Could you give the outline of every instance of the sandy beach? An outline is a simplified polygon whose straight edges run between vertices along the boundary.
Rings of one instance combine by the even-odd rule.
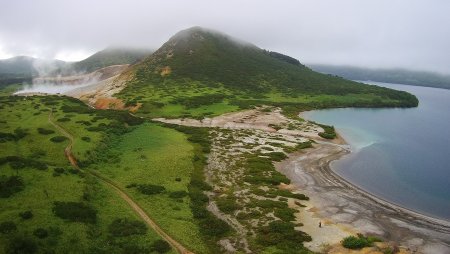
[[[431,253],[435,254],[442,253],[450,253],[450,222],[436,219],[422,215],[382,200],[360,189],[334,173],[330,167],[330,162],[337,160],[350,152],[340,139],[339,144],[324,142],[316,143],[313,148],[291,154],[288,159],[276,165],[277,169],[288,176],[292,182],[290,188],[305,194],[310,197],[310,201],[304,203],[307,211],[297,216],[298,221],[305,225],[300,229],[311,235],[314,240],[306,245],[313,250],[318,251],[326,250],[330,253],[348,253],[348,250],[342,249],[339,245],[339,241],[345,236],[358,233],[379,236],[387,242],[394,242],[406,253]],[[320,220],[322,227],[318,226]],[[368,249],[365,253],[371,253]]]

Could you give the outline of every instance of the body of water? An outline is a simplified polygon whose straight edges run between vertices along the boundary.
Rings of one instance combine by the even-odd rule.
[[[419,107],[404,109],[395,108],[389,109],[361,109],[349,108],[311,111],[303,114],[305,118],[329,125],[333,125],[352,147],[352,153],[331,164],[334,171],[349,181],[367,191],[381,198],[412,210],[434,217],[450,221],[450,90],[373,82],[369,83],[410,92],[419,98]]]

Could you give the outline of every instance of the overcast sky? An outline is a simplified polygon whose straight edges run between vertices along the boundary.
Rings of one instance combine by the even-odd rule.
[[[236,0],[175,1],[113,0],[0,0],[0,59],[20,55],[27,55],[44,58],[56,58],[69,61],[80,60],[99,50],[111,45],[126,45],[156,49],[172,35],[178,31],[193,26],[201,26],[221,31],[269,50],[281,52],[297,58],[304,63],[344,64],[371,67],[398,67],[428,70],[450,73],[450,1],[444,0],[312,0],[308,1],[292,0],[288,1]]]

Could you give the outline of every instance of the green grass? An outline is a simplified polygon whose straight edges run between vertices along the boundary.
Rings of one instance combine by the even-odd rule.
[[[201,238],[200,233],[189,207],[190,203],[188,197],[174,199],[170,197],[170,193],[181,191],[188,191],[187,187],[189,183],[193,168],[191,160],[193,155],[192,147],[183,134],[171,129],[162,127],[155,124],[147,123],[137,127],[132,131],[122,136],[115,144],[111,151],[103,151],[121,155],[119,161],[113,164],[92,165],[92,169],[98,171],[118,184],[130,194],[156,222],[167,233],[196,253],[208,253],[208,249]],[[165,193],[152,195],[144,195],[135,188],[125,188],[131,184],[150,184],[162,186],[166,189]],[[180,181],[175,180],[180,177]]]
[[[22,127],[27,134],[23,138],[0,143],[0,157],[11,156],[18,156],[22,158],[35,160],[47,164],[48,168],[44,170],[26,167],[17,170],[12,168],[10,163],[0,164],[0,175],[10,176],[17,175],[21,177],[25,184],[24,189],[7,198],[0,198],[0,222],[11,221],[16,224],[17,230],[8,234],[0,234],[0,253],[4,253],[4,249],[15,236],[25,235],[37,244],[39,251],[53,250],[57,253],[116,253],[138,247],[151,251],[153,242],[161,239],[154,231],[149,228],[144,235],[136,235],[124,237],[111,237],[108,228],[113,221],[119,218],[125,218],[131,220],[140,220],[133,210],[112,190],[88,175],[80,173],[76,174],[71,173],[71,167],[64,155],[64,149],[69,141],[55,143],[49,140],[53,137],[62,135],[55,127],[48,122],[49,112],[53,107],[55,120],[66,116],[71,120],[57,123],[62,125],[76,137],[74,147],[77,155],[81,157],[104,141],[109,134],[105,131],[95,132],[88,131],[79,124],[77,120],[91,121],[96,115],[72,113],[63,112],[59,107],[63,105],[78,105],[78,103],[63,97],[0,97],[0,118],[2,122],[0,126],[0,132],[14,134],[15,129]],[[53,204],[58,201],[69,202],[82,202],[94,208],[97,212],[97,219],[95,224],[91,224],[67,221],[55,216],[52,210]],[[49,236],[41,239],[32,234],[37,228],[43,228],[49,232]],[[24,220],[18,215],[25,211],[31,211],[33,215],[31,219]],[[102,118],[93,124],[112,123],[116,119]],[[79,136],[89,136],[92,141],[86,145]],[[38,132],[38,128],[55,131],[50,134],[42,134]],[[55,174],[55,168],[64,168],[64,171],[58,169],[59,174]]]

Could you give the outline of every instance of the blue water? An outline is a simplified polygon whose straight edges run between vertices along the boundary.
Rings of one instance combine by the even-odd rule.
[[[352,108],[323,110],[306,112],[304,117],[318,122],[335,126],[338,131],[351,146],[353,151],[350,155],[332,163],[333,170],[340,175],[354,184],[374,194],[379,197],[407,208],[433,217],[450,220],[450,90],[373,82],[369,83],[406,91],[418,96],[420,107],[407,109],[356,109]]]

